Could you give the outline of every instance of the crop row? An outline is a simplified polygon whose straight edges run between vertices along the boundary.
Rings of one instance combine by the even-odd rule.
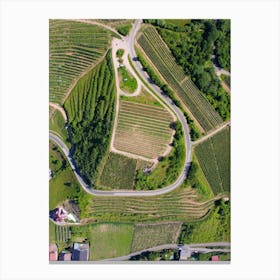
[[[143,32],[148,38],[152,38],[154,48],[157,49],[161,50],[159,53],[160,58],[162,59],[170,70],[177,79],[179,81],[183,80],[186,76],[182,68],[176,63],[175,59],[172,55],[168,48],[164,43],[160,36],[153,27],[147,27]]]
[[[227,127],[218,133],[200,144],[195,148],[195,152],[196,156],[204,174],[208,181],[215,195],[221,192],[225,191],[229,191],[230,187],[230,132],[229,127]]]
[[[150,33],[145,33],[145,29],[144,32],[138,39],[138,42],[141,47],[168,84],[175,92],[185,105],[190,111],[194,117],[205,131],[209,131],[222,122],[222,120],[216,111],[212,107],[211,105],[205,97],[193,84],[189,78],[181,86],[180,81],[176,75],[176,72],[173,72],[169,67],[166,61],[166,55],[163,55],[164,50],[169,51],[160,37],[155,30],[152,34]],[[162,42],[160,45],[158,42],[160,39]]]
[[[62,102],[63,97],[73,82],[78,77],[102,56],[109,47],[110,33],[106,30],[98,26],[84,23],[65,20],[51,20],[49,27],[50,34],[49,39],[50,53],[49,64],[50,66],[49,81],[50,101],[54,101],[60,103]]]
[[[57,242],[66,242],[67,240],[71,238],[71,232],[69,226],[61,226],[55,225],[55,237]]]

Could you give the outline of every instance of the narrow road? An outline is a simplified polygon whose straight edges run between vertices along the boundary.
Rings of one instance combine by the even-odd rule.
[[[59,104],[51,102],[49,102],[49,106],[54,107],[52,108],[59,110],[62,115],[62,116],[64,120],[66,124],[67,122],[67,116],[64,110]]]
[[[61,148],[70,164],[76,177],[80,184],[86,192],[92,195],[101,196],[152,196],[164,194],[174,190],[180,186],[183,182],[186,177],[190,167],[191,163],[192,155],[191,140],[187,123],[186,119],[181,111],[173,102],[169,97],[165,96],[161,90],[151,82],[147,74],[142,69],[141,64],[137,61],[136,57],[136,53],[134,47],[134,42],[135,36],[141,24],[142,20],[136,20],[131,31],[130,35],[124,39],[127,42],[127,46],[134,65],[138,73],[153,89],[155,93],[169,105],[178,118],[181,123],[184,134],[186,149],[186,158],[183,169],[181,173],[175,182],[168,186],[164,188],[155,190],[147,191],[136,191],[132,190],[118,191],[106,191],[96,190],[90,187],[83,179],[80,175],[73,159],[67,147],[61,139],[52,133],[49,134],[49,139],[53,141]]]
[[[194,142],[192,142],[192,145],[196,145],[206,140],[214,135],[223,129],[227,126],[230,125],[230,121],[225,123],[224,123],[219,127],[215,130],[210,133],[199,139]]]
[[[131,253],[131,254],[114,258],[102,260],[100,260],[105,262],[110,261],[122,261],[129,260],[131,257],[139,255],[144,252],[149,251],[160,251],[166,249],[177,249],[179,250],[181,248],[190,252],[190,254],[196,251],[197,252],[203,253],[218,252],[230,252],[230,248],[216,248],[210,249],[205,247],[230,247],[230,243],[228,242],[214,242],[212,243],[191,244],[185,244],[182,246],[177,245],[179,244],[167,244],[156,246],[139,251]],[[196,247],[199,246],[201,247]]]

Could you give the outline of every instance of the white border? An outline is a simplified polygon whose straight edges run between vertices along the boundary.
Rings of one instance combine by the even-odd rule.
[[[279,1],[273,1],[149,1],[69,1],[22,1],[1,1],[1,4],[1,143],[1,220],[0,273],[1,279],[114,279],[219,279],[279,279],[279,158]],[[48,265],[48,226],[46,218],[48,209],[48,18],[138,18],[140,17],[153,18],[232,18],[232,261],[230,265],[71,265]]]

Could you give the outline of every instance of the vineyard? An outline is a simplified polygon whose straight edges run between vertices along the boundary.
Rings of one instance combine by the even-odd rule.
[[[112,63],[112,53],[109,51],[102,62],[80,79],[65,102],[64,107],[69,121],[69,125],[71,130],[72,142],[75,147],[73,157],[77,165],[82,176],[86,179],[89,184],[94,183],[98,175],[100,166],[107,156],[109,149],[115,114],[116,90],[114,70]]]
[[[199,163],[215,195],[222,192],[230,192],[230,129],[231,128],[227,127],[218,133],[213,136],[195,147],[195,153]]]
[[[177,243],[177,240],[179,236],[181,228],[181,222],[173,222],[171,223],[167,223],[145,224],[136,224],[134,228],[133,240],[131,248],[131,252],[136,252],[145,249],[160,245],[165,244]]]
[[[175,60],[168,48],[154,27],[146,27],[138,38],[137,41],[140,46],[146,55],[170,87],[173,89],[180,99],[189,110],[205,132],[210,131],[222,122],[221,118],[201,92],[197,88],[191,80],[185,76],[182,68],[176,64]]]
[[[70,238],[71,240],[71,230],[69,226],[61,226],[55,225],[55,238],[56,242],[60,243],[64,243],[68,241]]]
[[[65,95],[72,85],[80,75],[91,68],[105,53],[109,47],[111,36],[111,32],[99,26],[91,24],[67,20],[50,20],[49,23],[49,100],[61,104]]]
[[[197,195],[195,190],[190,188],[184,189],[181,188],[166,194],[152,197],[92,197],[87,209],[88,216],[101,222],[118,221],[132,222],[143,221],[141,222],[158,221],[190,221],[199,219],[205,216],[214,205],[214,199],[202,203],[196,202]]]
[[[121,100],[120,103],[120,108],[117,127],[115,135],[114,147],[119,150],[142,156],[151,159],[156,158],[162,154],[167,148],[169,143],[171,143],[172,130],[169,126],[173,120],[172,116],[165,108],[161,108],[158,106],[147,105],[139,103]]]

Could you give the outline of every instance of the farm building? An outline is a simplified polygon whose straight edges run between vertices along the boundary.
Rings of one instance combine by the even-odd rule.
[[[61,261],[71,261],[71,256],[72,256],[71,252],[66,251],[62,251],[59,255],[58,260]]]
[[[213,261],[219,261],[219,256],[215,255],[216,256],[212,256],[211,259]]]
[[[55,212],[54,216],[54,220],[57,222],[63,223],[65,219],[66,217],[67,219],[67,212],[61,207]]]
[[[191,255],[190,251],[187,249],[183,249],[183,247],[180,251],[180,256],[179,261],[186,261]]]
[[[58,251],[56,244],[52,243],[50,244],[49,245],[49,261],[57,261],[58,255],[57,249]]]
[[[88,261],[89,257],[89,244],[81,243],[74,243],[72,255],[72,260],[75,261]]]

